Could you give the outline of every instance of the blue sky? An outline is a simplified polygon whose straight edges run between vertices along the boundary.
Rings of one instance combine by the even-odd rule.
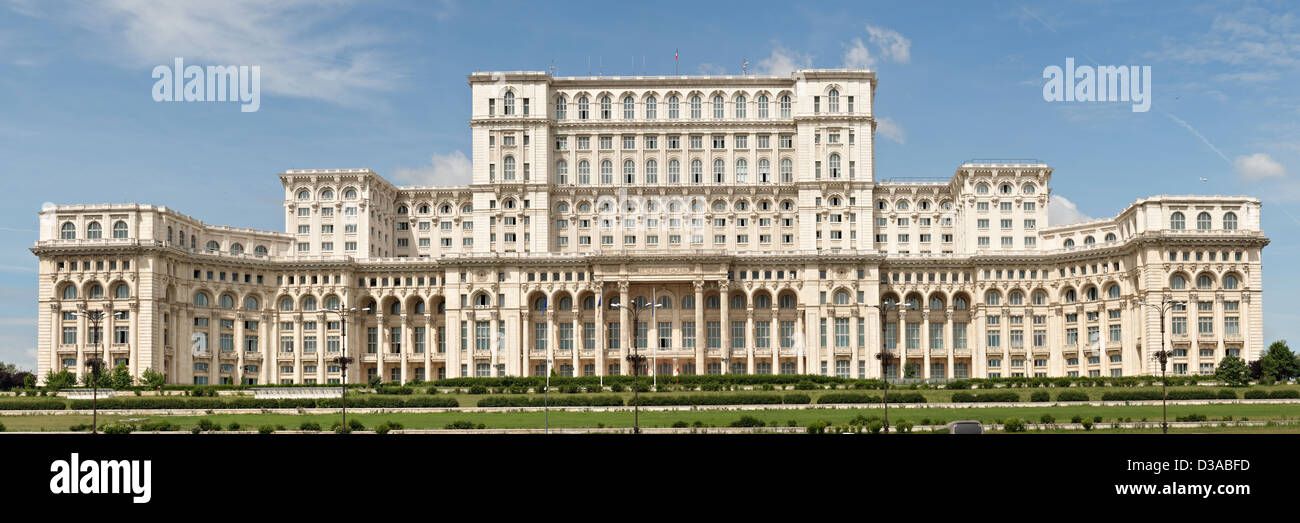
[[[1039,158],[1054,166],[1052,223],[1114,215],[1137,198],[1158,194],[1248,194],[1263,199],[1264,229],[1273,242],[1265,249],[1265,338],[1300,338],[1300,315],[1275,297],[1300,294],[1300,271],[1293,262],[1300,230],[1300,47],[1300,7],[1282,2],[851,2],[571,3],[282,1],[268,7],[249,1],[197,2],[122,0],[100,2],[0,0],[0,170],[8,184],[0,194],[0,360],[31,368],[35,363],[36,259],[30,252],[42,203],[143,202],[170,206],[210,223],[273,229],[282,228],[280,186],[274,174],[290,168],[371,168],[401,184],[464,184],[469,166],[467,73],[480,70],[546,70],[553,64],[560,75],[674,74],[673,49],[678,49],[681,74],[739,74],[745,59],[751,72],[784,74],[797,67],[867,67],[877,72],[877,177],[950,177],[959,163],[970,158]],[[154,103],[152,70],[176,57],[198,65],[259,65],[263,74],[260,111],[245,114],[233,103]],[[1048,103],[1042,97],[1044,67],[1063,66],[1068,56],[1083,64],[1152,66],[1151,111],[1132,112],[1128,103]]]

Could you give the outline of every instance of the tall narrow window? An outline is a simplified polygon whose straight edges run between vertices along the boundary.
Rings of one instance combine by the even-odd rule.
[[[791,118],[791,99],[789,95],[783,95],[780,100],[780,118]]]
[[[746,97],[742,95],[737,97],[735,101],[735,107],[734,112],[736,118],[746,118],[747,106],[747,101]]]
[[[562,97],[556,99],[555,106],[555,114],[557,120],[562,120],[566,119],[567,115],[567,107],[566,100]]]
[[[623,119],[635,119],[635,105],[634,100],[632,96],[626,96],[623,101]]]
[[[513,92],[507,92],[504,97],[504,115],[514,115],[515,97]]]
[[[832,89],[828,94],[828,111],[834,113],[839,111],[839,95],[838,90]]]
[[[768,109],[768,99],[766,95],[760,95],[757,100],[758,112],[758,118],[769,118]]]

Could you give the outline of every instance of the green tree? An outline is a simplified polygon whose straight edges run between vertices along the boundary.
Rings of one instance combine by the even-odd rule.
[[[1230,386],[1242,386],[1247,384],[1249,380],[1247,368],[1244,362],[1240,357],[1234,356],[1225,356],[1214,373],[1218,380]]]
[[[35,375],[31,374],[27,374],[24,378],[23,385],[25,389],[31,389],[35,388],[36,382]]]
[[[134,384],[134,379],[131,375],[126,363],[122,362],[115,366],[112,371],[101,377],[104,385],[116,389],[122,389],[130,387]]]
[[[920,364],[914,362],[910,362],[904,365],[904,378],[910,379],[919,377],[920,373]]]
[[[53,390],[65,389],[74,386],[76,378],[72,372],[65,370],[58,372],[51,370],[47,372],[46,381],[46,388]]]
[[[1264,356],[1260,359],[1261,373],[1280,381],[1300,376],[1300,368],[1297,364],[1296,356],[1288,347],[1285,340],[1279,340],[1272,343]]]
[[[150,388],[157,388],[161,386],[165,383],[165,375],[157,372],[150,368],[146,368],[141,375],[141,382]]]

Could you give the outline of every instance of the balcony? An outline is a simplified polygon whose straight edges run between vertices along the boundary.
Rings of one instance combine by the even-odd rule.
[[[383,358],[386,363],[390,361],[395,362],[400,362],[402,358],[403,354],[399,353],[384,353]]]

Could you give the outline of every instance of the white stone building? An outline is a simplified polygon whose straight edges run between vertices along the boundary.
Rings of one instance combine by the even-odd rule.
[[[1166,315],[1164,346],[1173,351],[1169,369],[1173,374],[1210,372],[1225,354],[1257,359],[1263,349],[1260,201],[1246,196],[1159,196],[1137,200],[1111,218],[1060,226],[1046,223],[1051,167],[1034,160],[968,161],[944,179],[878,179],[874,172],[873,72],[851,70],[803,70],[788,76],[559,77],[539,72],[472,73],[473,182],[467,187],[398,187],[367,169],[290,170],[279,175],[285,198],[285,233],[209,225],[167,207],[140,204],[60,205],[42,210],[39,242],[39,376],[54,368],[83,373],[99,348],[108,364],[125,362],[135,376],[152,367],[173,383],[335,383],[343,377],[335,356],[351,355],[348,380],[408,381],[463,376],[536,375],[551,367],[560,375],[628,374],[627,357],[633,349],[651,358],[646,373],[808,373],[858,377],[910,377],[1105,376],[1159,373],[1152,355],[1162,346],[1160,313],[1152,306],[1167,298],[1187,302]],[[633,319],[630,310],[610,306],[640,299],[662,305]],[[83,310],[110,310],[96,332]],[[880,368],[881,343],[899,362]],[[882,316],[879,304],[888,300],[900,305]]]

